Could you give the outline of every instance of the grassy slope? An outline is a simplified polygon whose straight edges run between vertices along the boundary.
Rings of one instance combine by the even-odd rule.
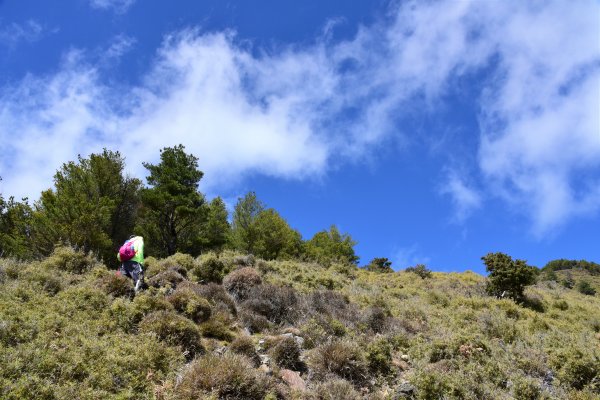
[[[591,399],[600,397],[600,296],[586,296],[553,282],[541,282],[527,289],[528,304],[526,308],[506,299],[493,299],[484,294],[485,278],[470,272],[455,274],[434,273],[428,280],[411,273],[378,274],[344,266],[321,267],[317,265],[290,261],[256,261],[231,254],[223,255],[225,270],[234,270],[241,264],[254,264],[264,283],[244,301],[235,301],[210,294],[205,285],[179,283],[177,299],[169,288],[176,270],[193,281],[209,275],[211,256],[196,260],[183,256],[148,261],[148,278],[157,286],[132,299],[127,281],[119,280],[101,264],[73,250],[62,248],[45,261],[27,264],[1,258],[0,262],[0,399],[111,399],[272,398],[282,397],[298,399],[351,398],[379,399],[394,398],[400,387],[420,398],[524,399],[547,398]],[[288,331],[304,339],[296,368],[308,384],[305,392],[290,390],[279,378],[280,365],[291,365],[280,355],[293,353],[277,335]],[[233,348],[255,358],[255,348],[271,359],[261,367],[233,354]],[[197,313],[200,295],[210,300],[211,316],[208,320]],[[246,326],[263,324],[264,330],[252,334],[249,347],[242,344]],[[573,270],[575,282],[585,277],[600,291],[600,278]],[[195,361],[190,349],[200,349]],[[170,322],[160,325],[156,315]],[[290,286],[293,290],[275,290],[281,286]],[[267,283],[277,287],[268,290]]]

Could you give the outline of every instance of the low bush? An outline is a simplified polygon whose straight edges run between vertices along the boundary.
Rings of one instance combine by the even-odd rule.
[[[260,315],[248,310],[242,310],[239,315],[241,321],[246,329],[252,334],[256,333],[260,333],[267,330],[271,328],[272,324],[267,318],[262,315]]]
[[[141,333],[151,333],[157,336],[161,340],[171,345],[180,346],[189,360],[204,350],[201,341],[201,334],[199,329],[192,321],[173,312],[167,311],[156,311],[149,314],[143,318],[139,325],[139,329]]]
[[[246,357],[231,353],[226,353],[220,357],[211,354],[198,358],[184,371],[181,381],[174,389],[175,398],[179,400],[190,400],[215,398],[216,399],[245,400],[263,400],[271,388],[272,384],[266,376],[254,368]]]
[[[226,276],[223,281],[223,286],[236,300],[241,301],[247,299],[249,293],[252,288],[261,284],[262,282],[261,277],[255,269],[251,267],[245,267],[234,271],[233,271]]]
[[[160,288],[162,287],[167,288],[175,289],[179,283],[183,281],[184,277],[180,273],[173,269],[169,269],[155,275],[148,280],[148,285],[153,287]]]
[[[202,297],[189,287],[178,287],[167,299],[177,311],[183,314],[187,317],[196,322],[203,322],[209,319],[211,315],[211,309],[209,301]]]
[[[111,273],[106,275],[99,280],[99,285],[104,291],[106,293],[114,297],[133,297],[134,293],[133,287],[132,283],[130,279],[120,274],[115,273]]]
[[[187,271],[191,271],[196,265],[196,260],[188,254],[176,253],[163,260],[163,263],[171,267],[179,267]]]
[[[91,255],[87,254],[80,250],[77,250],[70,246],[61,245],[56,247],[50,256],[41,263],[43,267],[51,269],[56,269],[77,274],[81,274],[91,269],[93,265],[97,263],[95,259]]]
[[[237,312],[235,303],[222,286],[215,283],[210,283],[206,285],[193,286],[199,295],[207,299],[218,309],[225,310],[232,314],[232,315],[236,315]]]
[[[36,284],[45,292],[50,295],[54,296],[64,288],[65,284],[63,281],[62,273],[58,271],[50,271],[38,268],[36,265],[32,268],[27,268],[25,272],[22,274],[22,278],[28,281]]]
[[[196,264],[190,272],[193,279],[197,282],[204,284],[212,282],[220,284],[227,272],[226,266],[223,262],[217,255],[210,253],[201,258],[200,262]]]
[[[299,314],[299,303],[298,298],[294,289],[289,287],[281,287],[267,284],[254,287],[248,294],[248,299],[242,303],[242,307],[257,314],[261,315],[271,322],[276,324],[291,323],[295,322]]]
[[[426,279],[431,278],[432,274],[431,270],[430,270],[423,264],[418,264],[413,267],[409,267],[404,270],[406,272],[414,273],[422,279]]]
[[[260,359],[256,351],[254,342],[251,336],[247,335],[241,335],[234,339],[230,345],[228,349],[234,353],[242,355],[246,357],[253,362],[254,365],[256,366],[260,365]]]
[[[279,339],[271,349],[270,353],[272,358],[276,365],[282,368],[298,371],[302,371],[305,370],[305,364],[300,360],[301,352],[301,348],[293,337],[286,336]]]
[[[585,295],[594,296],[596,293],[596,291],[589,282],[589,281],[585,280],[581,280],[577,285],[577,290],[581,293]]]
[[[226,314],[221,313],[217,313],[206,321],[200,324],[200,330],[203,336],[220,340],[229,341],[233,340],[235,337],[235,333],[231,329],[232,322]]]
[[[311,351],[308,360],[309,365],[317,378],[322,380],[327,378],[328,375],[333,374],[349,381],[356,385],[362,384],[366,381],[367,375],[367,363],[361,350],[357,343],[346,341],[333,341],[328,343],[321,345]]]
[[[318,385],[316,389],[317,398],[320,400],[361,400],[362,396],[354,388],[350,382],[342,379],[332,379]]]
[[[391,317],[390,311],[381,307],[370,307],[365,311],[364,318],[364,323],[368,329],[375,333],[381,333],[387,330],[389,326],[389,322]]]
[[[392,368],[392,347],[386,338],[382,338],[372,342],[367,346],[366,357],[369,367],[370,372],[375,375],[385,375],[389,374]]]

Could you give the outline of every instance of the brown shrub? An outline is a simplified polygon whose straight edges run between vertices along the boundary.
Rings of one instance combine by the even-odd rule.
[[[189,287],[178,287],[167,299],[174,307],[179,312],[196,322],[202,322],[208,320],[211,315],[211,309],[209,301],[202,297]]]
[[[173,269],[169,269],[159,273],[148,280],[149,287],[150,286],[158,288],[163,287],[172,288],[176,288],[178,284],[184,280],[184,277],[179,273]]]
[[[278,340],[272,348],[270,353],[273,360],[280,368],[290,369],[297,371],[301,371],[305,370],[305,364],[300,360],[301,352],[301,348],[293,337],[285,336]]]
[[[350,381],[356,385],[364,384],[367,374],[367,364],[362,352],[356,343],[347,341],[336,341],[324,344],[312,350],[309,356],[308,362],[315,375],[321,380],[326,378],[329,374],[333,374],[339,377]]]
[[[353,387],[351,383],[342,379],[332,379],[318,385],[316,389],[317,395],[319,400],[360,400],[362,397]]]
[[[239,315],[240,318],[245,327],[252,333],[258,333],[262,332],[271,328],[271,324],[267,318],[262,315],[257,314],[251,311],[246,310],[242,310]]]
[[[224,288],[220,285],[215,283],[210,283],[206,285],[194,285],[195,289],[199,295],[207,299],[219,309],[223,309],[229,311],[232,315],[236,315],[237,311],[236,308],[235,303],[231,297],[227,293]]]
[[[249,293],[252,288],[261,284],[262,282],[260,275],[253,267],[245,267],[234,271],[227,275],[223,281],[223,286],[236,300],[241,301],[245,300],[248,296]]]
[[[242,307],[264,317],[271,322],[277,324],[289,323],[293,324],[297,319],[299,315],[299,303],[298,298],[294,289],[289,287],[282,287],[271,285],[260,285],[253,288],[248,295],[248,299],[242,303]]]
[[[173,312],[167,311],[156,311],[144,317],[139,326],[140,333],[153,333],[161,340],[171,345],[176,345],[181,346],[188,359],[192,358],[197,354],[204,350],[200,340],[201,338],[200,330],[192,321]]]
[[[209,354],[196,360],[186,369],[180,382],[174,389],[177,400],[192,400],[214,396],[219,399],[244,400],[263,400],[272,385],[266,376],[253,368],[249,360],[243,356],[231,353],[226,353],[220,356]]]
[[[116,273],[111,273],[106,275],[99,280],[99,284],[104,292],[115,297],[126,297],[130,298],[133,297],[134,293],[133,287],[129,279],[126,277]]]
[[[226,314],[222,313],[217,313],[208,320],[200,324],[200,329],[203,336],[220,340],[229,341],[233,340],[235,336],[234,332],[230,328],[232,322]]]
[[[246,357],[252,361],[255,366],[260,365],[260,359],[256,351],[254,341],[250,336],[246,335],[242,335],[233,340],[228,349],[234,353],[242,355]]]

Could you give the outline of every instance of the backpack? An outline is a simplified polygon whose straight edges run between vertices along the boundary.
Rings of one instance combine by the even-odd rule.
[[[132,259],[136,254],[136,252],[134,248],[134,244],[132,240],[128,240],[130,241],[127,241],[121,246],[119,250],[119,254],[121,261],[127,261]]]

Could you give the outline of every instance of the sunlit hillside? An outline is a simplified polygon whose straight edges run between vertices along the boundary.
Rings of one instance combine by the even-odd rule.
[[[600,296],[580,293],[576,284],[585,279],[600,293],[600,278],[585,271],[569,271],[576,286],[564,287],[564,270],[550,280],[542,273],[537,284],[527,287],[523,304],[486,295],[485,278],[472,272],[454,273],[370,272],[352,265],[334,264],[327,268],[317,264],[292,261],[267,261],[234,253],[206,254],[196,259],[180,254],[161,260],[147,258],[146,290],[134,296],[131,281],[119,276],[92,257],[68,247],[58,247],[51,256],[39,262],[22,263],[12,259],[0,259],[0,399],[442,399],[596,399],[600,397]]]

